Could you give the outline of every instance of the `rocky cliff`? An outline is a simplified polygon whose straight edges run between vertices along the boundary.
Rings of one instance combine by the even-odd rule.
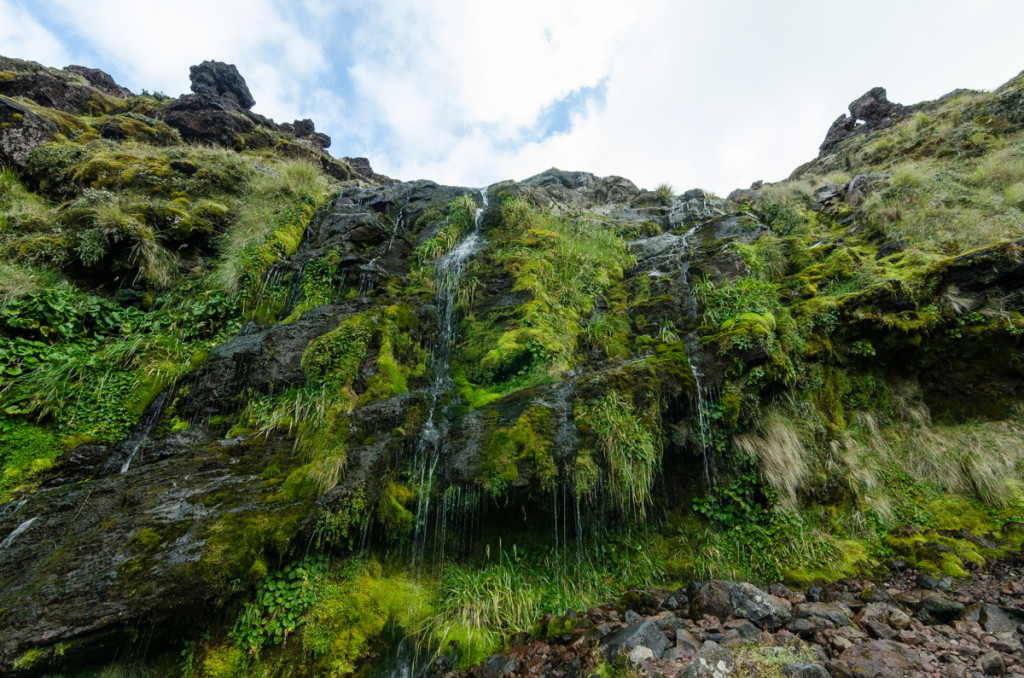
[[[704,191],[641,190],[627,179],[556,170],[476,189],[376,175],[365,159],[333,158],[311,120],[280,124],[252,112],[253,98],[234,66],[209,61],[192,68],[193,93],[176,99],[128,92],[99,70],[0,59],[0,192],[2,240],[0,479],[0,669],[26,675],[142,669],[179,676],[348,674],[373,662],[391,636],[469,664],[510,643],[540,616],[618,598],[628,588],[720,576],[804,585],[894,563],[960,577],[1022,548],[1013,520],[1024,512],[1021,395],[1024,81],[1018,78],[993,93],[961,92],[908,108],[888,102],[881,87],[864,95],[832,126],[818,156],[784,182],[738,190],[723,200]]]

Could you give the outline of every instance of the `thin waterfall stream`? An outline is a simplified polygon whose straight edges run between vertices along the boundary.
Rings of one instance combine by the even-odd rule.
[[[415,470],[419,489],[414,525],[412,563],[414,567],[421,563],[426,546],[426,534],[429,523],[432,483],[447,424],[438,418],[438,410],[444,395],[454,390],[455,386],[451,371],[451,354],[458,330],[455,309],[459,283],[466,265],[482,246],[481,221],[488,204],[486,190],[480,190],[481,206],[476,209],[471,232],[447,254],[440,258],[434,265],[434,275],[436,290],[436,303],[439,332],[432,356],[434,377],[430,390],[431,403],[427,419],[416,445]]]
[[[694,403],[696,409],[700,450],[703,458],[705,479],[709,487],[711,487],[714,464],[714,460],[711,454],[710,428],[711,423],[708,412],[712,397],[702,369],[699,345],[699,335],[695,328],[699,323],[700,311],[693,285],[690,280],[690,261],[693,250],[691,239],[701,224],[697,224],[681,236],[679,271],[684,285],[688,291],[688,310],[693,328],[686,332],[683,341],[696,388]]]
[[[416,444],[413,465],[414,482],[418,488],[410,558],[411,569],[415,572],[423,566],[431,520],[431,498],[435,473],[448,425],[438,413],[446,396],[456,388],[451,371],[451,357],[458,331],[455,309],[459,285],[466,266],[484,244],[481,229],[482,218],[488,206],[487,190],[481,189],[481,206],[475,210],[472,230],[449,252],[434,263],[435,295],[439,331],[433,350],[432,358],[434,377],[429,390],[430,406],[427,418]],[[416,667],[423,659],[415,637],[399,634],[394,640],[383,665],[373,674],[382,678],[410,678],[416,674]],[[449,502],[442,496],[438,510],[438,526],[443,534],[447,520],[446,511]]]

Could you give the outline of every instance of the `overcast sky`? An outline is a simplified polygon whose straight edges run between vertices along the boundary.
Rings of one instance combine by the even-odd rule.
[[[828,127],[850,101],[875,85],[887,87],[890,100],[907,104],[935,98],[955,88],[993,89],[1024,69],[1024,1],[866,0],[854,3],[807,1],[535,0],[359,0],[0,0],[0,53],[58,67],[73,63],[103,69],[132,91],[146,89],[174,96],[189,91],[188,67],[208,58],[236,64],[255,96],[255,110],[282,122],[309,117],[331,138],[334,156],[367,156],[376,170],[400,179],[428,178],[455,185],[482,186],[505,178],[522,179],[551,167],[626,176],[647,189],[666,182],[679,191],[698,186],[723,194],[759,179],[778,180],[815,155]]]

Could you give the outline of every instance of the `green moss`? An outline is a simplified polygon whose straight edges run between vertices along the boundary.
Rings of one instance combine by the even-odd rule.
[[[38,425],[5,418],[0,420],[0,483],[0,493],[6,492],[17,487],[35,475],[51,466],[64,450],[59,437],[52,432]]]
[[[410,629],[422,613],[423,595],[413,582],[403,578],[383,576],[379,565],[371,561],[358,567],[356,572],[336,571],[325,577],[317,586],[317,602],[305,616],[305,628],[301,640],[302,649],[315,669],[329,675],[349,675],[355,672],[365,660],[373,655],[381,636],[390,622]]]
[[[376,513],[377,518],[383,526],[389,538],[393,540],[405,537],[413,529],[415,517],[409,508],[416,497],[416,493],[407,486],[389,480],[381,494]]]
[[[156,548],[164,539],[157,531],[152,528],[145,528],[137,533],[132,539],[133,543],[144,552],[150,552]]]
[[[519,482],[522,475],[524,483],[535,479],[542,490],[549,491],[555,487],[558,474],[552,451],[553,433],[550,409],[540,405],[534,405],[523,412],[511,427],[493,427],[484,444],[476,479],[481,486],[494,496],[502,495],[508,487]]]

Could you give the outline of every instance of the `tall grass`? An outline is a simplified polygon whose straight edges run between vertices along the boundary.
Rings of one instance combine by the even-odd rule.
[[[215,283],[226,293],[236,293],[246,271],[247,262],[243,256],[245,250],[274,240],[275,234],[281,229],[286,210],[297,201],[304,200],[314,204],[322,204],[329,192],[329,181],[318,169],[306,160],[280,161],[270,167],[270,171],[256,175],[246,184],[230,226],[220,239],[220,260],[214,272]],[[297,238],[287,233],[287,242],[282,243],[286,250],[294,251],[302,232]]]
[[[609,491],[616,505],[624,513],[643,518],[650,502],[655,473],[660,467],[662,455],[662,445],[659,432],[660,414],[654,406],[649,412],[638,412],[634,404],[617,390],[609,390],[598,403],[581,407],[581,417],[597,436],[599,448],[606,461]]]
[[[666,576],[663,562],[655,549],[643,543],[650,536],[637,534],[631,539],[611,541],[602,548],[584,547],[577,555],[563,554],[560,560],[552,554],[524,554],[515,549],[502,549],[495,558],[477,567],[454,565],[448,567],[435,587],[432,613],[424,619],[418,631],[443,645],[454,639],[471,644],[469,655],[478,662],[500,646],[505,636],[516,631],[529,630],[547,611],[558,615],[613,600],[632,587],[645,587],[663,583]]]

